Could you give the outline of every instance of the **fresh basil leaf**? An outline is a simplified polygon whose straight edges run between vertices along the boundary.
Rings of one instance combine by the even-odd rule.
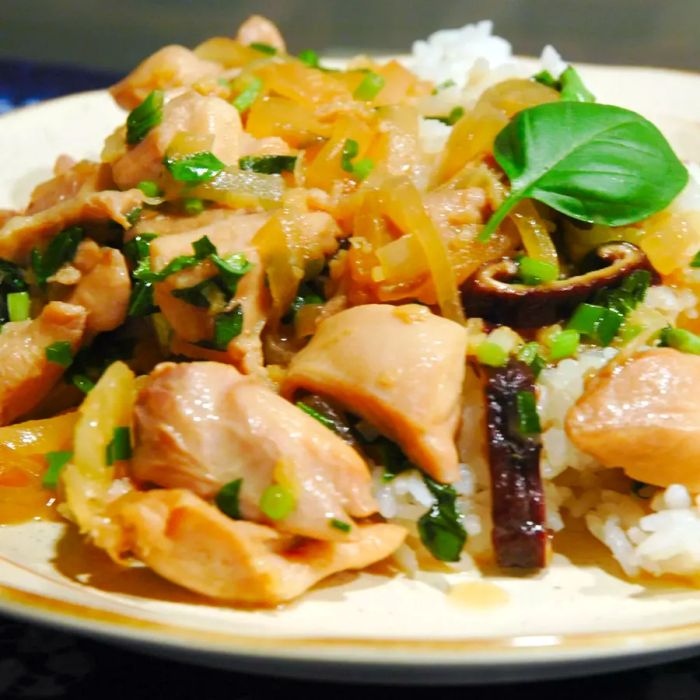
[[[437,560],[453,562],[458,561],[467,538],[467,534],[461,522],[462,518],[456,506],[457,493],[452,486],[438,483],[425,474],[424,479],[426,485],[436,500],[431,509],[418,520],[418,530],[422,542]]]
[[[161,123],[163,115],[164,93],[155,89],[145,98],[141,104],[131,111],[127,118],[127,133],[126,137],[127,143],[131,145],[136,144],[143,140],[150,130]]]
[[[596,98],[588,89],[583,82],[579,74],[572,66],[568,66],[560,77],[560,87],[561,100],[565,101],[588,102],[595,102]]]
[[[199,183],[206,182],[214,178],[225,168],[225,164],[221,161],[213,154],[207,151],[200,152],[178,158],[166,156],[163,162],[170,173],[175,180],[186,183]]]
[[[265,156],[245,156],[239,159],[239,166],[241,170],[248,170],[259,173],[268,174],[279,174],[286,171],[293,172],[297,160],[296,156],[278,155],[267,155]]]
[[[31,251],[31,264],[38,283],[42,287],[46,286],[48,279],[54,275],[64,264],[73,260],[79,244],[83,240],[84,232],[83,227],[73,226],[62,231],[51,241],[42,255],[36,248]]]
[[[631,111],[613,106],[580,102],[557,102],[540,105],[520,112],[496,137],[493,156],[511,181],[511,193],[493,215],[479,236],[479,240],[486,241],[516,204],[526,198],[532,198],[578,220],[611,226],[619,226],[637,222],[666,207],[688,182],[688,172],[657,128],[643,117]]]

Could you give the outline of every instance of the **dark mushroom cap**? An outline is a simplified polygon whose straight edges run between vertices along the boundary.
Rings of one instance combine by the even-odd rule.
[[[512,282],[518,275],[518,264],[514,259],[506,258],[485,264],[461,287],[463,309],[469,316],[482,318],[492,323],[508,325],[517,328],[533,328],[553,324],[571,314],[577,305],[591,298],[594,293],[603,288],[617,286],[632,272],[642,269],[655,273],[646,256],[638,247],[626,242],[612,242],[600,246],[592,255],[591,260],[593,269],[573,277],[533,286]]]

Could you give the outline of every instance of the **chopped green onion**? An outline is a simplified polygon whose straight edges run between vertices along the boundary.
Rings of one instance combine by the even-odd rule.
[[[74,374],[71,380],[74,386],[84,393],[87,394],[94,388],[95,384],[86,375],[82,374]]]
[[[531,391],[518,391],[516,394],[516,403],[518,418],[518,428],[521,434],[526,435],[541,434],[541,427],[536,402],[535,394]]]
[[[436,500],[429,510],[418,520],[418,530],[422,542],[435,558],[442,561],[454,562],[459,561],[461,553],[467,538],[467,534],[462,524],[462,516],[459,512],[456,505],[457,493],[452,486],[438,483],[424,474],[424,481],[429,490]]]
[[[136,187],[143,192],[145,196],[150,198],[159,197],[162,193],[157,183],[153,181],[148,180],[144,180],[139,182]]]
[[[554,281],[558,278],[558,269],[554,264],[539,260],[527,256],[523,256],[518,260],[519,268],[519,276],[524,284],[533,286]]]
[[[276,48],[266,43],[258,42],[254,42],[248,45],[252,48],[258,51],[267,55],[276,55],[278,51]]]
[[[163,162],[175,180],[182,182],[195,184],[209,181],[218,175],[226,167],[224,163],[217,158],[214,154],[208,151],[204,151],[177,158],[166,156]]]
[[[150,253],[150,242],[158,236],[154,233],[142,233],[134,237],[123,245],[123,254],[135,265],[141,260],[149,257]]]
[[[260,500],[260,509],[267,517],[273,520],[282,520],[294,511],[296,505],[294,496],[291,492],[279,485],[273,484],[265,489]]]
[[[632,324],[625,322],[622,327],[619,333],[619,337],[623,345],[628,343],[635,338],[644,330],[644,326],[636,324]]]
[[[73,260],[78,247],[84,236],[84,228],[77,226],[72,226],[60,232],[49,244],[42,255],[35,247],[31,254],[31,264],[39,286],[45,287],[49,278],[53,276],[64,264]]]
[[[567,325],[567,329],[577,331],[603,346],[609,345],[615,337],[624,320],[624,316],[619,311],[595,304],[579,304]]]
[[[298,55],[298,59],[304,63],[308,66],[314,68],[320,68],[320,60],[318,54],[312,50],[308,49],[301,51]]]
[[[25,281],[23,272],[17,265],[9,261],[0,258],[0,325],[10,320],[10,315],[8,307],[8,296],[13,293],[24,292],[28,291],[28,286]]]
[[[128,144],[132,145],[138,143],[143,140],[150,130],[161,123],[163,114],[164,95],[162,91],[154,90],[144,99],[142,103],[129,113],[126,121],[127,131],[126,139]]]
[[[108,466],[113,464],[118,461],[130,459],[132,454],[131,445],[131,435],[129,426],[114,427],[112,439],[106,449],[106,462]]]
[[[47,489],[56,489],[60,473],[67,463],[68,463],[74,454],[70,451],[53,451],[45,454],[48,465],[48,467],[42,478],[42,486]]]
[[[325,299],[306,283],[302,283],[299,288],[296,296],[285,315],[281,318],[283,323],[292,323],[298,311],[305,305],[321,304],[325,303]]]
[[[214,345],[217,350],[226,350],[230,342],[242,332],[243,324],[243,308],[238,304],[232,311],[219,314],[215,317],[214,332]]]
[[[482,364],[494,367],[504,366],[508,358],[508,353],[498,344],[487,340],[483,342],[478,346],[476,355],[479,362]]]
[[[30,305],[31,303],[28,291],[24,291],[20,292],[15,292],[7,294],[7,305],[9,320],[13,322],[17,322],[26,320],[30,318]]]
[[[667,328],[662,331],[661,338],[662,344],[673,348],[685,353],[694,354],[700,354],[700,336],[684,329],[674,328]]]
[[[134,226],[139,219],[142,213],[142,207],[135,207],[129,212],[124,216],[130,226]]]
[[[380,75],[372,71],[368,71],[361,82],[353,93],[353,97],[358,100],[367,101],[373,100],[383,88],[385,84],[385,79]]]
[[[192,243],[192,246],[196,260],[202,260],[211,255],[217,253],[217,250],[215,246],[208,237],[206,234]]]
[[[215,498],[215,502],[220,511],[233,519],[241,519],[240,506],[240,492],[243,480],[237,479],[226,484],[220,489]]]
[[[455,81],[451,79],[442,82],[435,86],[432,92],[433,95],[437,94],[440,91],[452,87],[456,85]]]
[[[204,211],[205,207],[204,201],[200,198],[191,197],[183,198],[182,203],[183,208],[186,214],[190,216],[195,216],[200,214]]]
[[[690,267],[695,268],[700,268],[700,251],[698,251],[693,258],[690,263]]]
[[[333,421],[302,401],[297,401],[296,406],[323,425],[327,428],[335,431],[335,424]]]
[[[614,289],[606,289],[602,290],[595,296],[594,303],[605,306],[612,310],[616,311],[624,317],[640,303],[644,301],[648,289],[651,283],[651,273],[646,270],[636,270],[626,277],[623,281],[620,286]]]
[[[359,154],[359,145],[357,141],[353,139],[347,139],[344,144],[341,155],[341,166],[346,172],[353,173],[353,168],[352,160]]]
[[[560,332],[555,335],[549,340],[550,358],[554,361],[570,357],[576,354],[580,343],[580,333],[574,329],[568,329]]]
[[[359,160],[354,163],[352,172],[355,177],[360,181],[366,179],[373,169],[375,165],[373,160],[369,158],[364,158]]]
[[[351,524],[334,518],[329,520],[329,525],[334,528],[343,532],[346,533],[350,532],[352,528]]]
[[[546,366],[546,362],[540,353],[541,348],[538,342],[531,342],[523,345],[518,351],[516,357],[521,361],[529,365],[533,372],[536,379]]]
[[[296,156],[280,155],[265,155],[263,156],[244,156],[239,159],[239,166],[241,170],[247,170],[264,174],[279,174],[283,172],[293,172],[297,158]]]
[[[73,357],[72,353],[71,344],[67,341],[57,341],[45,348],[45,356],[48,361],[57,364],[63,367],[68,367],[72,362]]]
[[[262,91],[263,85],[263,81],[259,78],[256,77],[251,80],[232,102],[233,106],[241,113],[249,109],[258,97]]]
[[[425,118],[432,120],[438,121],[448,126],[452,126],[464,116],[465,112],[464,107],[458,106],[451,110],[449,114],[445,116],[428,116]]]

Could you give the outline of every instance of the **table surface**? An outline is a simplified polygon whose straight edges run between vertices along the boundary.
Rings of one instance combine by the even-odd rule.
[[[117,698],[131,700],[162,698],[196,698],[204,700],[255,700],[274,696],[278,698],[296,697],[297,692],[305,699],[355,700],[359,692],[367,700],[409,700],[432,697],[436,689],[344,685],[286,680],[199,668],[143,655],[81,637],[0,617],[0,697],[9,700],[17,698]],[[477,686],[463,689],[445,688],[438,691],[446,697],[463,696],[473,700],[554,700],[588,698],[599,700],[700,700],[700,658],[636,671],[573,680],[501,686]],[[76,91],[104,87],[113,80],[110,74],[36,65],[15,61],[0,61],[0,112],[21,105]]]

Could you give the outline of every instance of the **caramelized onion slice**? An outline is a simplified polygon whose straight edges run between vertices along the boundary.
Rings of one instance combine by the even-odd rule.
[[[582,274],[544,284],[532,286],[512,281],[518,276],[518,263],[509,258],[485,264],[461,287],[462,303],[468,316],[483,318],[493,323],[504,324],[518,328],[531,328],[552,324],[570,314],[578,304],[584,302],[600,289],[618,285],[633,271],[643,269],[648,270],[656,276],[645,254],[638,247],[626,242],[612,242],[600,246],[591,257],[593,269]]]
[[[546,566],[549,537],[545,524],[545,501],[540,472],[541,443],[539,434],[523,434],[519,428],[518,395],[525,392],[534,393],[534,377],[531,369],[523,362],[511,360],[505,367],[488,369],[486,391],[488,449],[492,494],[492,539],[497,563],[502,568],[536,569]]]

